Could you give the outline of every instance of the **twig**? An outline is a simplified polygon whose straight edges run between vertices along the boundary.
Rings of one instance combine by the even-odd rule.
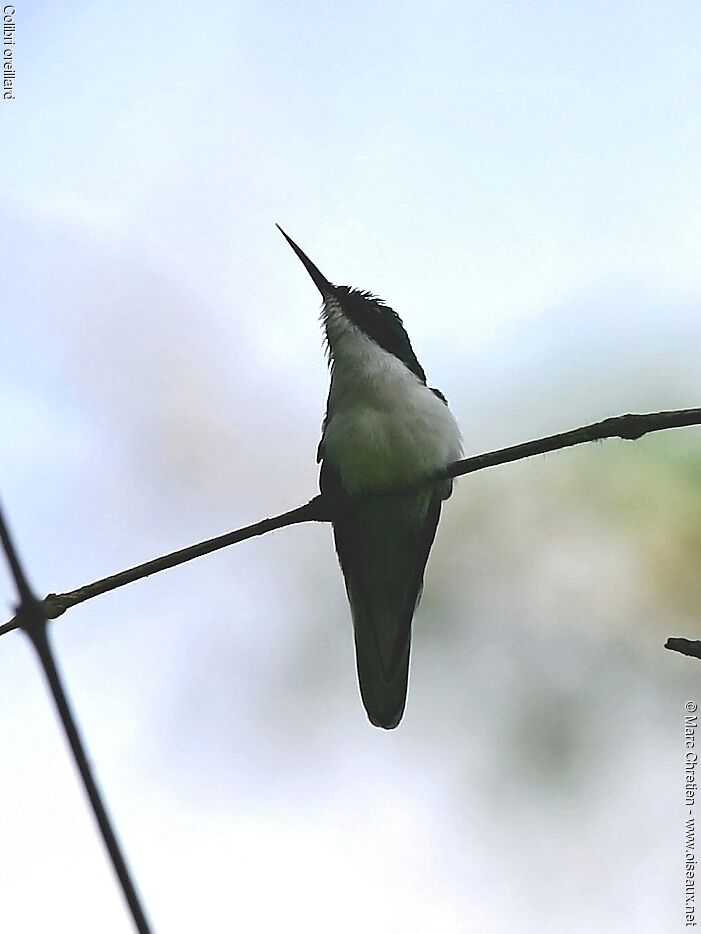
[[[686,409],[645,414],[628,414],[611,418],[576,429],[458,461],[448,469],[448,476],[456,477],[489,467],[519,460],[588,442],[616,437],[628,440],[636,440],[648,433],[669,429],[701,424],[701,408]]]
[[[166,570],[241,541],[290,525],[310,521],[330,521],[330,506],[324,503],[320,495],[304,505],[279,515],[184,548],[83,586],[75,590],[59,594],[50,593],[41,603],[43,614],[49,619],[56,618],[75,605],[161,571]],[[18,617],[0,626],[0,636],[19,627]]]
[[[48,595],[41,603],[43,615],[50,619],[60,616],[68,609],[87,600],[143,578],[220,549],[289,525],[312,521],[329,522],[343,505],[327,496],[317,496],[306,504],[279,515],[157,558],[68,592]],[[569,431],[467,458],[451,464],[446,471],[435,478],[457,477],[495,466],[520,460],[584,443],[614,437],[635,441],[646,434],[667,429],[701,424],[701,408],[688,409],[644,414],[630,414],[614,417]],[[19,624],[17,617],[0,626],[0,636],[18,628]]]
[[[16,618],[18,627],[26,633],[36,650],[67,738],[105,845],[137,930],[141,934],[149,934],[150,929],[104,804],[91,771],[83,743],[58,670],[48,636],[47,618],[43,610],[43,602],[38,601],[31,590],[0,508],[0,537],[20,598]]]
[[[668,638],[665,644],[665,648],[687,656],[701,658],[701,641],[694,641],[683,638]]]

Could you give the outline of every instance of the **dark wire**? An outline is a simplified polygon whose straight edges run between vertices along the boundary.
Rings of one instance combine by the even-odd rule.
[[[38,655],[56,707],[110,859],[139,934],[150,934],[150,928],[103,801],[92,773],[81,737],[59,674],[47,632],[47,621],[28,583],[0,508],[0,537],[20,598],[17,616],[20,626],[30,639]]]

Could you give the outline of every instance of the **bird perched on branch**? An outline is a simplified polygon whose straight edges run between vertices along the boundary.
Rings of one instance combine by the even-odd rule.
[[[366,495],[414,487],[460,458],[462,451],[460,431],[441,391],[427,387],[425,374],[415,355],[400,317],[372,293],[332,284],[279,226],[281,232],[303,264],[322,296],[322,315],[331,374],[330,388],[317,459],[320,463],[320,492],[349,498],[351,503],[333,522],[335,545],[344,578],[353,621],[359,688],[369,719],[376,726],[391,730],[400,722],[406,702],[412,622],[421,594],[424,572],[444,501],[452,492],[452,479],[443,479],[415,490],[370,498]]]

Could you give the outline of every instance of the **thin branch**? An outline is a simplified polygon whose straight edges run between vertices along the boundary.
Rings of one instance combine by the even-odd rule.
[[[20,598],[17,616],[18,625],[27,635],[35,648],[83,783],[105,845],[136,928],[139,934],[149,934],[150,929],[106,809],[91,771],[85,749],[58,670],[48,636],[47,621],[41,602],[36,599],[28,583],[1,510],[0,511],[0,537]]]
[[[321,496],[317,496],[305,505],[281,514],[184,548],[83,586],[75,590],[59,594],[49,594],[41,603],[43,613],[49,619],[56,618],[75,605],[133,582],[253,537],[290,525],[310,521],[329,521],[331,513],[330,506],[323,501]],[[0,636],[19,628],[18,617],[0,626]]]
[[[628,414],[611,418],[579,428],[459,461],[449,467],[448,476],[456,477],[494,466],[519,460],[588,442],[616,437],[628,440],[636,440],[648,433],[669,429],[701,424],[701,408],[686,409],[645,414]]]
[[[344,504],[327,496],[317,496],[306,504],[279,515],[185,548],[91,583],[75,590],[59,594],[49,594],[41,603],[43,615],[51,619],[58,617],[68,609],[87,600],[153,574],[173,567],[223,548],[289,525],[312,521],[329,522]],[[701,408],[688,409],[645,414],[628,414],[611,418],[572,430],[457,461],[431,481],[447,477],[455,478],[484,469],[589,442],[615,437],[634,441],[646,434],[667,429],[701,424]],[[18,628],[19,624],[16,617],[0,626],[0,636]],[[390,491],[381,495],[393,495]]]
[[[701,641],[694,641],[683,638],[668,638],[665,644],[665,648],[687,656],[701,658]]]

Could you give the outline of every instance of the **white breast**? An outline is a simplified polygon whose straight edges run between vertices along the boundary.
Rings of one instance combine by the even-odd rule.
[[[343,487],[350,493],[410,484],[460,458],[462,451],[460,431],[449,408],[397,358],[381,347],[352,325],[334,345],[334,365],[328,407],[333,414],[326,427],[321,454],[340,474]]]

